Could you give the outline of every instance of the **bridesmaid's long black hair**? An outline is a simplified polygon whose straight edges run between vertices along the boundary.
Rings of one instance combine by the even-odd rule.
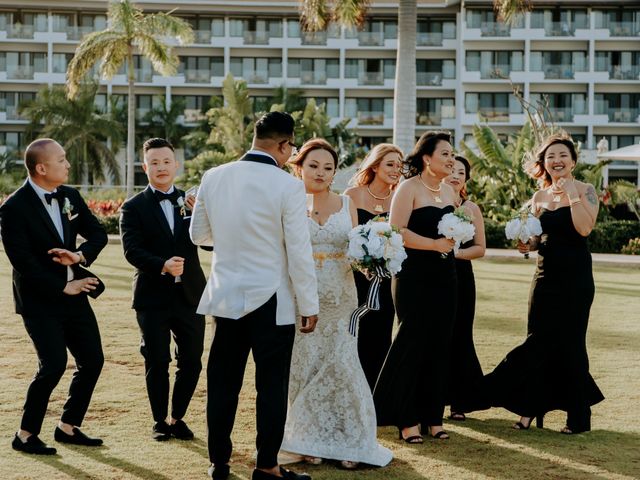
[[[434,152],[438,143],[441,141],[451,142],[451,137],[450,133],[443,131],[427,131],[419,139],[411,153],[403,160],[402,171],[403,176],[407,179],[420,174],[424,168],[423,155],[431,156]]]

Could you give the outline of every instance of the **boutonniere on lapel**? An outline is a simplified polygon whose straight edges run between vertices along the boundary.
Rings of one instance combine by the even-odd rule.
[[[67,215],[69,221],[71,221],[75,219],[78,215],[76,212],[76,214],[72,214],[74,207],[71,203],[69,199],[65,196],[62,209],[62,213]]]
[[[184,217],[186,213],[184,198],[182,196],[178,196],[176,200],[178,208],[179,206],[180,208],[179,212],[182,217]]]

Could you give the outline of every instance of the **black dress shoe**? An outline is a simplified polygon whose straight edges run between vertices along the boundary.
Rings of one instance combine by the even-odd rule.
[[[25,453],[41,455],[54,455],[58,452],[54,447],[50,447],[40,440],[37,435],[31,435],[24,443],[16,434],[12,442],[12,447],[14,450],[21,451]]]
[[[103,444],[103,440],[99,438],[92,438],[87,436],[79,429],[75,427],[72,430],[74,434],[70,435],[66,433],[57,426],[54,432],[54,439],[59,442],[63,443],[86,446],[100,446]]]
[[[161,421],[163,422],[156,422],[153,427],[152,432],[152,438],[157,441],[165,441],[171,439],[171,426],[166,423],[167,422]]]
[[[301,474],[298,474],[290,470],[287,470],[280,466],[281,477],[262,471],[263,470],[254,469],[252,475],[252,480],[272,480],[281,478],[285,480],[311,480],[311,476],[305,473]]]
[[[230,474],[230,469],[229,465],[225,464],[214,466],[212,463],[208,469],[208,475],[214,480],[227,480]]]
[[[171,434],[174,437],[181,440],[193,440],[194,434],[189,428],[183,420],[178,420],[170,426]]]

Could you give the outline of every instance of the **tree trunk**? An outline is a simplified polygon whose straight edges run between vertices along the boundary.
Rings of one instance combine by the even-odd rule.
[[[135,77],[133,57],[133,47],[129,44],[129,53],[127,61],[128,65],[128,94],[127,135],[126,175],[126,197],[129,198],[133,196],[134,192],[134,171],[135,149],[135,102],[134,87]]]
[[[398,43],[396,67],[394,102],[393,135],[393,143],[400,147],[406,155],[412,150],[415,142],[416,96],[416,58],[417,0],[399,0],[398,21]]]

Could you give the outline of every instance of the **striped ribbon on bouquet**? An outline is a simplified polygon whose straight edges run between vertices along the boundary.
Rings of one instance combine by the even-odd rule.
[[[367,312],[380,309],[379,295],[380,286],[384,278],[391,278],[391,274],[383,267],[376,265],[369,288],[366,302],[354,310],[350,318],[349,331],[351,335],[356,336],[357,334],[359,321]]]

